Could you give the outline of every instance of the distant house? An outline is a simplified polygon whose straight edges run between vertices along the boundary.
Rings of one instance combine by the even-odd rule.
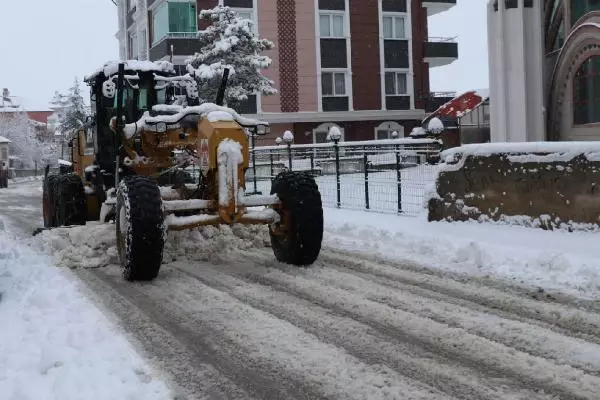
[[[4,137],[0,136],[0,164],[5,163],[8,167],[9,163],[9,145],[11,142],[10,140]]]

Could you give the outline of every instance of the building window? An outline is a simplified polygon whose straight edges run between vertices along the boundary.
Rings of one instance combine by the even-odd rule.
[[[383,29],[383,35],[384,39],[406,39],[406,29],[405,24],[406,18],[403,16],[384,16],[382,21]]]
[[[392,139],[394,138],[393,132],[397,132],[397,138],[404,138],[404,127],[398,123],[393,121],[385,122],[381,124],[375,128],[375,140],[379,140]]]
[[[320,36],[323,38],[344,38],[344,17],[343,13],[338,13],[334,14],[330,13],[321,13],[319,17],[320,25]]]
[[[390,71],[392,72],[385,71],[385,91],[386,95],[405,95],[408,93],[407,82],[407,72],[400,72]]]
[[[135,32],[131,32],[128,36],[128,58],[131,59],[137,59],[138,55],[137,36]]]
[[[592,56],[582,63],[573,78],[573,122],[577,125],[595,123],[600,123],[600,56]]]
[[[173,1],[160,4],[153,12],[152,17],[153,28],[152,33],[152,43],[155,44],[167,36],[180,37],[188,37],[197,33],[197,24],[196,7],[195,2],[188,2]]]
[[[346,96],[346,72],[322,72],[322,96]]]
[[[8,161],[8,148],[4,146],[0,148],[0,160],[3,161]]]

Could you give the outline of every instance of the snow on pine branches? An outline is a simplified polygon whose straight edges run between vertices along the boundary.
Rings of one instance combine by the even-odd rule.
[[[221,79],[225,68],[230,68],[230,73],[227,88],[225,94],[225,101],[228,106],[235,109],[240,102],[247,100],[249,95],[260,93],[264,95],[271,95],[278,92],[273,86],[274,82],[261,74],[261,70],[270,66],[272,61],[268,56],[260,54],[264,51],[273,49],[274,45],[270,40],[259,38],[254,29],[254,25],[251,20],[239,17],[230,7],[218,6],[214,8],[201,11],[200,18],[207,21],[211,24],[204,30],[199,32],[198,36],[201,46],[201,50],[188,60],[188,71],[197,81],[201,102],[214,102],[216,98]]]

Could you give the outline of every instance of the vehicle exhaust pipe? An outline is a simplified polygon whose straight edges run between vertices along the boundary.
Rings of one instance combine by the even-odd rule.
[[[224,102],[224,97],[228,79],[229,73],[229,68],[225,68],[224,70],[222,79],[221,84],[218,91],[216,100],[215,104],[219,106],[222,106]]]

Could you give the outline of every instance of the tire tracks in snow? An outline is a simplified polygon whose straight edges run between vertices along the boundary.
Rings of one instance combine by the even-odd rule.
[[[121,319],[155,361],[195,398],[352,399],[551,399],[594,399],[600,391],[600,319],[598,314],[568,302],[537,301],[515,291],[504,291],[477,281],[469,282],[434,273],[324,248],[320,259],[310,268],[295,268],[276,262],[270,250],[259,249],[232,251],[197,265],[176,262],[164,265],[158,280],[148,284],[135,284],[123,281],[117,266],[75,272],[85,281],[97,281],[93,289]]]
[[[511,388],[511,383],[501,379],[487,379],[477,371],[463,366],[450,360],[444,360],[434,353],[417,348],[406,338],[386,333],[386,329],[364,322],[359,318],[352,316],[303,296],[244,272],[241,264],[236,272],[232,271],[231,265],[218,267],[224,271],[219,271],[212,267],[194,267],[187,265],[172,265],[191,278],[198,279],[208,286],[226,293],[243,303],[288,322],[313,335],[319,340],[343,349],[351,355],[369,364],[384,365],[411,379],[436,388],[456,398],[465,399],[529,399],[542,398],[532,391]]]
[[[144,350],[145,355],[157,366],[170,375],[172,381],[184,391],[189,399],[313,399],[310,389],[289,380],[274,381],[264,376],[269,374],[241,357],[233,350],[233,346],[221,337],[222,332],[212,330],[198,322],[197,316],[193,316],[197,323],[192,322],[192,317],[186,310],[175,306],[163,298],[157,299],[148,295],[148,289],[153,285],[135,284],[123,281],[116,266],[101,269],[78,269],[77,274],[121,320],[127,330],[135,336],[136,341]],[[105,271],[112,270],[110,274]]]
[[[326,265],[306,269],[289,268],[288,266],[277,265],[266,256],[266,252],[244,252],[230,260],[226,258],[223,261],[235,261],[246,257],[255,262],[276,267],[257,273],[254,270],[247,273],[246,276],[259,283],[276,287],[345,314],[348,318],[363,319],[373,326],[383,324],[388,333],[396,332],[411,338],[412,341],[424,348],[453,360],[487,371],[490,375],[509,377],[510,379],[521,382],[522,387],[545,389],[547,392],[559,395],[560,398],[595,398],[594,394],[600,390],[600,380],[597,378],[571,366],[565,360],[562,360],[563,366],[533,354],[525,353],[509,345],[518,340],[513,337],[518,328],[506,337],[502,337],[505,345],[497,340],[497,336],[490,339],[480,336],[471,327],[458,328],[433,320],[426,315],[424,316],[372,301],[356,293],[356,290],[333,288],[336,279],[343,283],[343,276],[335,276],[324,284],[320,282],[319,270],[331,268],[332,259],[321,263]],[[569,356],[572,359],[580,358],[580,365],[596,370],[597,360],[591,360],[585,352],[594,349],[597,355],[598,349],[593,343],[571,342],[567,349],[562,351],[562,356]],[[531,326],[531,333],[522,334],[519,340],[531,336],[527,345],[536,345],[536,341],[542,344],[546,343],[545,332],[537,326]],[[382,290],[385,286],[371,282],[372,293]],[[590,347],[584,351],[577,347],[586,345]],[[551,346],[545,345],[546,352],[551,350]],[[596,365],[588,365],[589,361],[596,361]],[[554,337],[555,344],[560,337]],[[590,315],[592,318],[597,318],[597,315]],[[428,277],[420,277],[427,281]]]

